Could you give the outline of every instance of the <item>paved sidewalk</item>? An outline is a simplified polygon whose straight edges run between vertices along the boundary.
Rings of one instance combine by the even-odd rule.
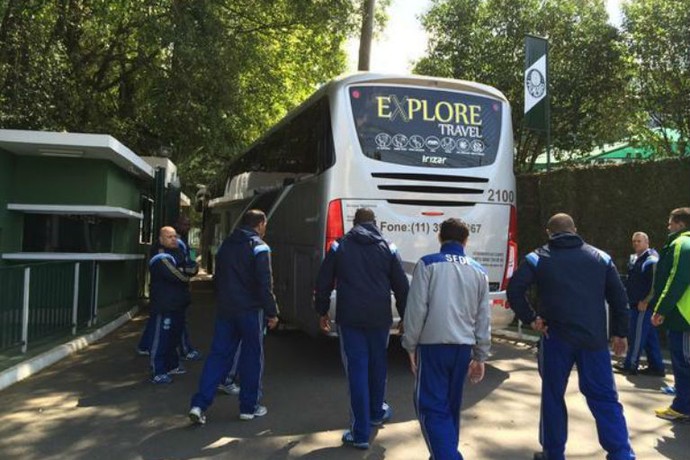
[[[239,422],[237,399],[220,394],[209,413],[206,427],[190,427],[186,415],[189,399],[197,384],[202,362],[185,363],[190,371],[169,386],[157,387],[148,383],[147,358],[135,356],[134,350],[145,319],[142,315],[99,342],[32,377],[0,393],[0,458],[37,459],[360,459],[424,459],[429,458],[414,415],[411,399],[413,381],[397,339],[390,341],[388,399],[395,411],[393,421],[377,431],[370,450],[363,452],[340,446],[340,436],[347,423],[347,392],[336,340],[317,340],[296,332],[269,333],[266,343],[265,403],[269,409],[268,416],[249,422]],[[539,382],[533,348],[498,340],[485,383],[467,387],[462,421],[461,448],[466,459],[529,460],[538,446]],[[631,431],[631,438],[639,459],[687,459],[690,446],[690,425],[674,425],[653,416],[653,408],[670,404],[671,399],[657,390],[672,379],[616,376]],[[598,443],[594,424],[583,398],[577,391],[577,376],[574,372],[568,394],[570,417],[569,459],[601,459],[605,456]],[[211,291],[195,292],[191,329],[192,341],[204,351],[208,349],[213,317]]]

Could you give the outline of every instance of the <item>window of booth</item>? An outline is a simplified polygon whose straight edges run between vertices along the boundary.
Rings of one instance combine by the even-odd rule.
[[[112,220],[90,215],[66,215],[34,214],[26,213],[24,217],[22,248],[23,252],[56,252],[79,253],[99,253],[112,251]]]

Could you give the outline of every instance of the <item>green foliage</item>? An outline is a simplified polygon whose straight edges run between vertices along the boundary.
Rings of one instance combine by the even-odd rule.
[[[657,156],[678,156],[690,150],[690,0],[633,0],[624,5],[625,20],[624,24],[630,49],[636,68],[636,75],[633,88],[637,104],[644,109],[646,116],[640,117],[637,128],[639,141],[653,148]],[[648,124],[650,116],[655,127],[664,128],[661,130],[652,130]],[[668,136],[670,130],[676,131],[677,136]]]
[[[9,128],[108,133],[118,138],[142,155],[151,155],[168,146],[188,188],[219,175],[229,159],[325,81],[342,72],[346,63],[342,43],[359,25],[357,2],[346,0],[224,0],[193,1],[181,0],[68,0],[47,2],[38,0],[7,0],[0,2],[0,127]]]
[[[631,75],[621,34],[608,23],[603,0],[434,0],[431,10],[423,17],[423,24],[430,36],[428,54],[418,62],[415,71],[423,74],[477,81],[495,86],[511,101],[516,150],[516,169],[530,170],[545,144],[544,136],[522,128],[523,108],[524,35],[529,33],[549,38],[552,140],[555,151],[588,152],[594,146],[620,139],[624,135],[633,115],[631,108],[626,106],[626,88]]]
[[[549,173],[521,174],[517,176],[519,243],[519,250],[522,255],[546,243],[547,239],[544,229],[548,218],[559,211],[571,214],[575,220],[578,231],[586,241],[610,253],[619,269],[624,268],[631,250],[630,242],[633,231],[643,231],[649,234],[652,246],[659,248],[663,245],[667,234],[666,224],[669,212],[674,208],[687,206],[690,171],[690,158],[649,162],[645,161],[627,163],[619,165],[595,166],[584,168],[564,168]]]

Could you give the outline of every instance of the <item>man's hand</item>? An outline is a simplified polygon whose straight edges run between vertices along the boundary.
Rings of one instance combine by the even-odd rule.
[[[485,367],[484,363],[479,361],[471,360],[469,366],[469,379],[471,383],[476,384],[482,381],[484,377],[485,373]]]
[[[320,322],[319,320],[320,325],[320,329],[325,333],[329,333],[331,330],[330,317],[328,313],[326,313],[326,314],[320,317]]]
[[[654,313],[651,318],[651,324],[657,327],[661,325],[664,321],[665,317],[664,316],[657,313]]]
[[[412,372],[416,377],[417,373],[417,366],[416,353],[414,352],[408,352],[408,354],[410,362],[410,367]]]
[[[275,317],[271,317],[267,318],[267,325],[270,330],[272,330],[276,328],[278,324],[279,320],[277,316],[273,316]]]
[[[627,338],[614,336],[612,339],[612,348],[614,355],[619,356],[625,355],[628,346],[627,342]]]
[[[643,300],[637,303],[637,309],[639,312],[643,312],[647,310],[648,306],[648,302]]]
[[[533,322],[531,323],[531,327],[536,331],[548,338],[548,327],[544,319],[538,316],[537,316]]]
[[[404,333],[404,323],[402,319],[400,319],[397,328],[398,333],[401,335],[405,334]]]

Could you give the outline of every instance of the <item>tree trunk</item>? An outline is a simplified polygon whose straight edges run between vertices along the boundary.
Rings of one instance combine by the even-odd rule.
[[[363,7],[362,24],[360,40],[359,57],[358,70],[362,71],[366,71],[370,69],[370,64],[371,44],[373,32],[375,0],[364,0]]]

